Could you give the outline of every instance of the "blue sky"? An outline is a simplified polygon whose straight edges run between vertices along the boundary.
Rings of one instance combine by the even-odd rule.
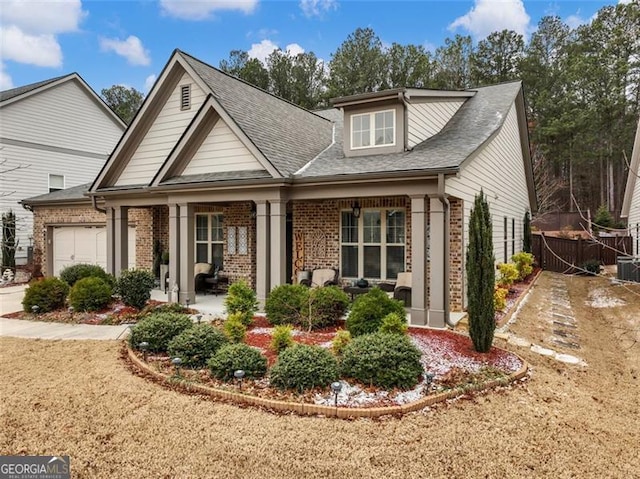
[[[313,51],[319,58],[329,61],[332,53],[357,27],[372,27],[384,43],[415,43],[433,49],[457,33],[471,35],[476,42],[492,31],[509,28],[528,36],[534,31],[540,17],[551,14],[558,15],[572,27],[589,21],[602,6],[616,4],[618,0],[549,1],[545,0],[441,0],[437,1],[261,0],[0,0],[0,90],[30,83],[76,71],[97,91],[115,84],[122,84],[146,92],[174,49],[179,48],[215,66],[234,49],[248,50],[251,55],[262,59],[277,47],[294,52]]]

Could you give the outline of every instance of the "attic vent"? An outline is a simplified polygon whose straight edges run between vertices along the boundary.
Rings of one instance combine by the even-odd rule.
[[[186,110],[190,109],[191,104],[190,99],[191,101],[191,94],[190,96],[191,90],[190,85],[182,85],[181,88],[181,110]]]

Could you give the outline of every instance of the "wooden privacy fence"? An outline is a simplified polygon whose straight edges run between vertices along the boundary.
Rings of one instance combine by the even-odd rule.
[[[626,256],[632,253],[632,240],[631,236],[603,237],[596,240],[586,239],[569,239],[533,234],[532,239],[532,251],[538,264],[545,270],[564,273],[573,273],[577,271],[572,265],[580,267],[587,261],[596,260],[605,265],[611,265],[616,264],[618,256]]]

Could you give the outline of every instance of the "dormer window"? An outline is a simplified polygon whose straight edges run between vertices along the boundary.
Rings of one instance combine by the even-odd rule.
[[[191,103],[191,91],[190,84],[186,84],[188,85],[182,85],[181,88],[181,95],[180,99],[181,105],[181,110],[186,110],[190,109]]]
[[[362,114],[355,114],[351,116],[351,148],[356,149],[385,146],[391,146],[395,145],[395,110],[386,110],[382,111]]]

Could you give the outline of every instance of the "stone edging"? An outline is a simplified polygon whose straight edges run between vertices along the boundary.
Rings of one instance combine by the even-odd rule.
[[[153,377],[157,380],[174,388],[178,386],[187,392],[203,394],[215,398],[243,405],[255,406],[279,412],[292,412],[302,415],[322,415],[327,417],[350,418],[359,418],[363,417],[374,418],[389,415],[402,415],[420,410],[439,402],[456,397],[467,392],[484,390],[511,383],[524,377],[528,370],[528,364],[522,357],[509,351],[521,360],[522,366],[519,370],[511,374],[506,378],[492,380],[485,383],[456,388],[451,390],[427,396],[416,401],[403,405],[369,408],[338,407],[269,399],[236,392],[217,389],[197,383],[176,380],[170,376],[154,370],[137,356],[131,348],[126,346],[128,357],[134,366],[144,373]]]
[[[507,324],[517,309],[520,304],[524,299],[535,284],[541,275],[543,271],[541,268],[536,275],[516,301],[509,312],[496,324],[496,328],[500,328]]]

